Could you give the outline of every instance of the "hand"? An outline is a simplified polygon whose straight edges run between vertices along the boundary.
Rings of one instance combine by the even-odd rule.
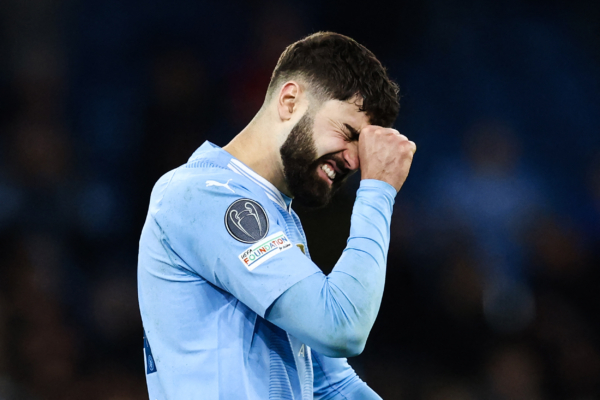
[[[361,179],[377,179],[388,183],[399,191],[406,179],[416,150],[416,145],[406,137],[400,134],[397,130],[373,125],[369,125],[361,130],[359,138],[358,149],[358,155],[360,163],[361,175]]]

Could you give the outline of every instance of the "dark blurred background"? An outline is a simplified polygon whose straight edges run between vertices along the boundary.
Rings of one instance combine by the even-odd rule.
[[[374,51],[401,87],[401,111],[395,127],[419,145],[411,173],[396,201],[386,287],[381,311],[363,355],[350,361],[359,373],[384,399],[451,400],[600,399],[600,270],[600,1],[526,1],[410,0],[399,2],[268,1],[130,0],[1,0],[0,15],[0,400],[32,399],[147,400],[142,351],[142,332],[136,292],[137,245],[153,183],[165,172],[183,163],[205,139],[224,146],[252,117],[260,107],[272,69],[285,46],[316,30],[332,30],[351,36]],[[311,211],[296,207],[304,222],[314,260],[328,273],[345,245],[357,179],[326,210]]]

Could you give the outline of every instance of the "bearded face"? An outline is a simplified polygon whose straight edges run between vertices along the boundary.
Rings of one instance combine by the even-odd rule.
[[[285,178],[289,189],[296,200],[306,207],[322,207],[328,204],[337,190],[341,187],[343,183],[350,174],[339,154],[328,154],[318,157],[317,149],[315,144],[313,127],[314,123],[313,116],[307,111],[293,128],[280,150],[284,171]],[[320,173],[319,170],[326,171]],[[332,171],[336,168],[337,172]]]

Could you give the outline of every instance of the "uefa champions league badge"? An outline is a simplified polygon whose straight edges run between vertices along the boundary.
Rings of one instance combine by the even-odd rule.
[[[250,199],[245,198],[234,201],[228,208],[225,214],[225,225],[227,230],[232,237],[241,242],[251,244],[259,241],[266,237],[269,229],[269,221],[266,213],[263,207],[257,202]]]

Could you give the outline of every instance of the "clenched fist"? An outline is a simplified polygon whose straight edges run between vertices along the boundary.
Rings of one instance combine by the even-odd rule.
[[[361,130],[358,145],[358,156],[360,161],[361,179],[374,179],[383,181],[388,183],[399,191],[406,179],[416,150],[416,145],[406,137],[400,134],[397,130],[373,125],[369,125]]]

